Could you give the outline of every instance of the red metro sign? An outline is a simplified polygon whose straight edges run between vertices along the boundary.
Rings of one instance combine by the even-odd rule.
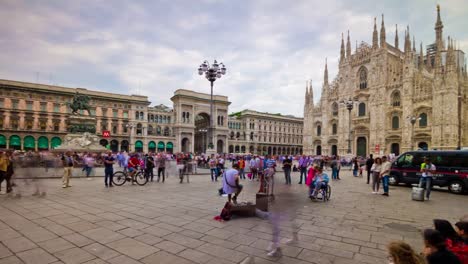
[[[107,131],[102,131],[102,137],[107,138],[111,137],[110,136],[110,131],[109,131],[105,130]]]

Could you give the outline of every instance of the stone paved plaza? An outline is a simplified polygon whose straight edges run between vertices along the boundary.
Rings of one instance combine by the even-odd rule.
[[[23,197],[18,199],[0,195],[0,263],[95,263],[129,264],[138,263],[183,263],[239,263],[249,255],[255,256],[255,263],[387,263],[385,247],[390,240],[406,240],[417,249],[421,249],[420,229],[431,226],[432,218],[443,218],[454,221],[466,212],[467,196],[454,195],[442,190],[434,191],[430,201],[424,203],[411,201],[409,187],[391,187],[390,198],[371,194],[370,186],[365,183],[363,178],[353,178],[348,170],[342,172],[342,180],[331,183],[333,192],[330,202],[312,202],[306,196],[306,186],[297,184],[298,174],[293,174],[293,186],[284,186],[282,172],[276,175],[277,190],[295,198],[296,222],[299,226],[299,242],[289,245],[282,245],[283,258],[271,258],[266,256],[266,249],[271,239],[272,229],[269,221],[258,218],[239,218],[223,223],[215,221],[213,217],[219,213],[226,199],[217,195],[217,189],[221,183],[212,183],[207,175],[193,175],[188,183],[179,184],[175,176],[169,177],[165,183],[150,183],[143,187],[127,185],[106,189],[101,178],[96,178],[90,181],[83,179],[72,179],[72,188],[62,189],[60,179],[45,179],[40,181],[47,194],[45,198],[31,197],[33,183],[23,187]],[[253,201],[259,183],[246,181],[244,193],[240,196],[241,200]],[[291,237],[290,225],[285,223],[282,229],[282,242]]]

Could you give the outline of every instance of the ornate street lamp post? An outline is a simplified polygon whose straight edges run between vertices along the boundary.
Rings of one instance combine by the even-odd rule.
[[[214,121],[213,116],[213,107],[214,103],[213,98],[213,85],[215,81],[221,77],[226,74],[226,68],[223,63],[219,63],[214,59],[214,63],[210,65],[208,61],[205,61],[199,66],[198,71],[199,75],[205,74],[206,79],[210,82],[211,86],[211,91],[210,96],[211,94],[210,105],[210,113],[209,136],[209,140],[208,149],[212,150],[213,153],[214,146],[213,141],[213,125]]]
[[[133,123],[127,123],[125,126],[125,127],[130,129],[130,133],[129,140],[130,140],[128,148],[128,152],[132,151],[131,150],[131,146],[135,143],[133,143],[134,128],[137,126]]]
[[[356,99],[354,99],[348,98],[350,99],[345,99],[340,102],[342,105],[346,106],[347,111],[348,109],[349,117],[349,124],[348,143],[348,148],[347,153],[350,154],[351,154],[351,136],[352,132],[351,125],[351,112],[354,106],[354,104],[360,102]]]
[[[411,149],[409,150],[414,150],[414,126],[417,121],[421,120],[421,118],[413,115],[409,116],[407,118],[411,124],[412,125],[411,134]]]

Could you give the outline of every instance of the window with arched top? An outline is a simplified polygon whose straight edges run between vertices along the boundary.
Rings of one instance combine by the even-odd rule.
[[[392,129],[396,130],[400,128],[399,125],[399,117],[397,116],[393,116],[392,119]]]
[[[332,115],[334,116],[338,116],[338,105],[335,101],[332,105]]]
[[[397,107],[401,106],[400,105],[401,97],[400,98],[400,93],[397,91],[392,94],[392,99],[391,97],[392,102],[392,106]]]
[[[358,73],[359,79],[359,88],[362,89],[366,89],[367,87],[367,69],[365,67],[361,67]]]
[[[358,107],[358,116],[361,117],[366,115],[366,107],[365,103],[360,103]]]
[[[321,127],[319,124],[317,127],[317,132],[316,130],[317,134],[316,132],[317,136],[321,136]]]
[[[421,113],[419,116],[419,127],[426,127],[427,125],[427,114],[425,113]]]
[[[337,134],[337,124],[335,123],[333,124],[332,125],[332,134],[335,135]]]

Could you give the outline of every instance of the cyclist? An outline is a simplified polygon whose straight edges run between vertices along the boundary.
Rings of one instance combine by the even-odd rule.
[[[139,167],[140,162],[138,158],[138,154],[133,154],[135,155],[132,155],[128,162],[128,170],[131,181],[132,179],[132,183],[133,185],[135,181],[134,176],[137,171],[138,165]]]

